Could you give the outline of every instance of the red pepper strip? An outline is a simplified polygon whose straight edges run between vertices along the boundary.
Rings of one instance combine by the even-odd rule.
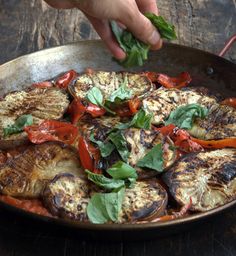
[[[53,120],[46,120],[41,123],[42,124],[36,125],[28,126],[24,128],[24,130],[28,135],[29,140],[33,143],[38,144],[40,144],[47,141],[61,141],[67,144],[72,144],[76,138],[78,134],[78,128],[69,123],[62,122]]]
[[[168,88],[173,88],[180,89],[188,85],[191,81],[192,80],[189,73],[187,72],[182,72],[178,77],[174,77],[174,78],[168,76],[164,74],[159,74],[158,79],[157,77],[157,82],[161,84],[163,87]]]
[[[197,152],[203,150],[203,148],[201,145],[194,141],[192,139],[186,130],[178,129],[175,125],[171,124],[166,126],[159,128],[155,128],[155,130],[157,130],[161,132],[164,136],[169,136],[174,142],[175,146],[177,146],[178,147],[180,151],[187,152]]]
[[[222,104],[230,106],[234,108],[236,108],[236,98],[228,98],[221,102],[221,104]]]
[[[92,115],[92,117],[96,117],[103,116],[106,112],[106,110],[94,104],[83,101],[81,99],[77,98],[75,98],[70,105],[67,112],[70,114],[72,122],[72,124],[77,124],[77,123],[82,116],[86,113],[88,113]]]
[[[48,88],[53,87],[53,86],[52,82],[46,81],[42,82],[32,84],[32,87],[39,88]]]
[[[135,98],[133,99],[132,99],[128,101],[128,105],[130,110],[133,115],[137,113],[139,108],[141,104],[141,102],[139,98]]]
[[[74,70],[71,70],[69,71],[62,76],[57,79],[55,85],[60,88],[65,89],[67,89],[68,86],[73,79],[76,79],[74,78],[78,75],[77,74]]]
[[[98,149],[97,149],[91,144],[86,141],[85,138],[81,137],[79,139],[78,150],[81,162],[82,165],[84,169],[87,169],[92,172],[97,173],[101,173],[101,171],[96,168],[98,162],[100,158],[100,153]]]
[[[199,144],[204,148],[215,149],[219,149],[229,147],[236,148],[236,138],[229,138],[218,140],[202,140],[194,138],[191,138],[191,140]]]
[[[152,82],[157,82],[158,76],[159,78],[159,73],[155,72],[144,72],[143,74],[148,77],[151,81]]]

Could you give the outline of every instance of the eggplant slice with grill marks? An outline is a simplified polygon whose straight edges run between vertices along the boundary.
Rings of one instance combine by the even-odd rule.
[[[196,103],[203,106],[207,108],[209,112],[205,119],[197,119],[195,122],[193,128],[189,132],[191,135],[197,138],[207,140],[228,138],[231,137],[236,137],[236,109],[228,106],[222,105],[217,102],[216,98],[207,95],[192,88],[188,88],[184,90],[170,89],[160,88],[160,89],[153,91],[148,97],[143,100],[143,104],[147,112],[155,113],[154,114],[153,124],[162,124],[168,117],[172,111],[179,107],[184,105]]]
[[[111,72],[99,71],[95,71],[90,74],[83,74],[78,77],[74,83],[69,86],[69,90],[71,94],[75,97],[85,98],[87,93],[91,88],[95,86],[100,89],[103,93],[105,100],[127,80],[127,87],[132,90],[134,96],[142,96],[148,93],[154,89],[154,86],[150,80],[144,75],[136,73],[120,72]]]
[[[78,176],[84,176],[83,172],[80,166],[80,162],[75,149],[60,142],[48,142],[42,144],[29,146],[23,153],[14,158],[10,158],[6,163],[0,166],[0,192],[3,194],[17,197],[30,198],[39,198],[46,183],[59,173],[68,172]]]
[[[172,195],[176,200],[176,201],[182,205],[189,203],[191,196],[192,202],[191,210],[204,212],[225,204],[235,199],[236,199],[236,149],[220,149],[222,150],[217,150],[190,154],[183,158],[178,162],[168,171],[163,175],[164,181],[168,186]]]
[[[62,218],[83,221],[88,221],[86,210],[90,199],[94,193],[103,191],[88,181],[88,180],[76,177],[70,174],[58,174],[52,181],[48,183],[44,191],[43,197],[45,206],[49,209],[51,213]],[[168,198],[167,193],[163,187],[154,179],[151,180],[136,182],[133,188],[126,189],[121,211],[118,222],[121,223],[126,223],[131,221],[148,220],[163,215],[166,208]]]
[[[11,135],[5,138],[3,133],[3,129],[10,125],[13,125],[18,118],[23,115],[27,114],[31,114],[33,118],[33,124],[37,124],[44,120],[48,119],[52,119],[56,120],[61,118],[65,112],[69,104],[68,95],[60,89],[54,88],[49,88],[45,89],[39,88],[31,88],[25,91],[12,92],[6,95],[0,102],[0,149],[6,149],[20,145],[27,142],[27,136],[25,132],[20,133]]]

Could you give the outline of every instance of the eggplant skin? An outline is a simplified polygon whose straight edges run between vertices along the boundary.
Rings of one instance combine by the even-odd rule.
[[[122,206],[122,211],[120,215],[120,220],[118,221],[122,223],[126,223],[133,222],[143,220],[151,220],[158,217],[164,215],[166,208],[168,200],[168,196],[166,190],[159,184],[155,178],[143,181],[139,181],[135,183],[133,188],[127,189],[126,188],[124,200]]]
[[[79,221],[89,221],[86,212],[87,206],[92,195],[97,192],[104,192],[99,188],[93,184],[92,184],[86,179],[76,177],[66,173],[58,175],[46,185],[43,195],[44,204],[52,214],[65,219],[69,219]],[[165,212],[168,198],[167,193],[163,187],[156,182],[158,181],[153,179],[146,181],[140,181],[136,182],[133,188],[126,189],[121,211],[118,222],[121,223],[126,223],[141,220],[148,220],[163,215]]]
[[[142,96],[148,93],[154,89],[154,86],[150,80],[144,75],[136,73],[120,72],[95,71],[91,74],[81,74],[73,84],[69,86],[69,90],[74,97],[85,98],[86,94],[92,87],[96,86],[102,91],[105,98],[109,97],[112,93],[120,87],[120,85],[124,83],[125,79],[127,79],[127,87],[133,90],[133,96]]]
[[[232,108],[232,107],[219,104],[216,98],[211,95],[206,94],[203,90],[199,91],[193,88],[187,88],[183,90],[161,88],[150,93],[150,95],[143,100],[143,103],[145,110],[154,114],[153,124],[162,124],[168,117],[172,111],[181,106],[195,103],[203,106],[208,109],[208,116],[204,119],[197,119],[194,124],[192,129],[188,131],[191,135],[197,138],[206,140],[221,139],[232,137],[236,137],[236,109]]]
[[[33,123],[37,124],[44,120],[49,119],[57,120],[61,118],[65,112],[69,105],[69,100],[67,94],[61,90],[56,88],[49,88],[45,89],[39,88],[31,88],[26,91],[22,91],[12,92],[8,94],[2,99],[0,101],[0,148],[4,149],[9,148],[22,144],[27,141],[27,136],[24,132],[17,134],[10,135],[4,138],[3,133],[3,129],[10,125],[14,124],[17,119],[21,116],[25,114],[31,114],[33,117]]]
[[[168,186],[171,193],[178,203],[182,205],[188,204],[191,196],[192,202],[191,211],[198,211],[202,212],[210,210],[225,204],[236,199],[236,149],[230,149],[225,149],[209,151],[197,153],[193,153],[184,157],[162,176],[164,181]]]
[[[39,198],[47,182],[59,173],[68,172],[78,176],[83,176],[83,174],[77,152],[71,147],[59,142],[49,142],[38,145],[33,145],[27,148],[24,152],[17,156],[8,160],[5,164],[0,166],[0,193],[16,197],[29,198]]]

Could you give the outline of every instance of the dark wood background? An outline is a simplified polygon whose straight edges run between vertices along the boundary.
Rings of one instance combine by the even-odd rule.
[[[162,238],[156,238],[150,241],[130,242],[99,242],[85,241],[75,235],[62,234],[58,236],[45,227],[39,228],[30,220],[26,222],[0,209],[0,256],[22,256],[61,255],[65,256],[80,255],[101,255],[105,256],[112,255],[133,255],[137,256],[142,255],[189,256],[236,256],[236,209],[234,208],[210,222],[197,226],[193,229],[183,233]],[[76,10],[55,10],[49,7],[41,0],[0,0],[0,64],[12,59],[18,56],[44,48],[80,40],[99,38],[82,14]],[[215,53],[219,52],[226,40],[236,32],[236,0],[158,0],[158,5],[161,13],[175,24],[178,32],[178,39],[176,43],[187,45]],[[232,61],[236,61],[236,47],[226,56]]]

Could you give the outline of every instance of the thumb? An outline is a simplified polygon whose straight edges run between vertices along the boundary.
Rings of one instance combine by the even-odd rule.
[[[137,8],[136,12],[129,13],[128,16],[126,12],[122,18],[121,16],[120,20],[135,37],[148,44],[152,46],[150,47],[155,50],[161,48],[162,44],[162,41],[160,35],[158,31],[154,26],[149,19],[144,16]]]

